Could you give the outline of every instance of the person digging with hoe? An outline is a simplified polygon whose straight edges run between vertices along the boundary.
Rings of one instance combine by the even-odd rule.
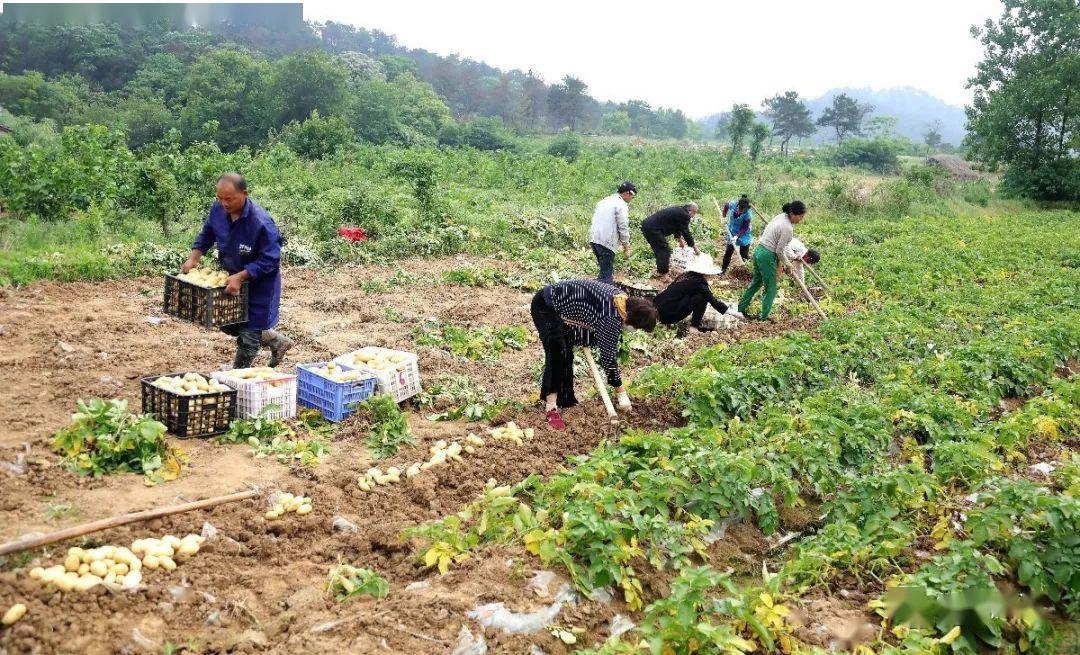
[[[545,286],[533,296],[531,314],[544,350],[544,366],[541,382],[540,396],[545,402],[545,417],[553,429],[562,430],[566,426],[559,410],[575,406],[573,371],[574,345],[599,346],[601,364],[607,375],[607,382],[615,387],[619,408],[627,412],[633,407],[623,385],[617,359],[623,326],[651,332],[657,323],[657,310],[648,299],[630,297],[612,285],[592,280],[568,280]]]
[[[626,258],[630,259],[629,203],[637,193],[636,185],[631,182],[623,182],[617,187],[617,192],[600,200],[595,208],[590,231],[590,246],[597,260],[599,268],[598,280],[611,285],[614,280],[614,262],[616,249],[621,248]]]
[[[783,212],[772,219],[766,227],[754,252],[754,270],[751,282],[739,301],[739,311],[745,314],[755,294],[764,286],[764,293],[762,298],[760,320],[767,320],[777,293],[777,282],[782,266],[781,260],[793,237],[793,226],[804,220],[807,210],[805,204],[799,199],[783,205]]]
[[[244,282],[249,282],[247,323],[223,326],[221,331],[236,337],[238,344],[232,368],[249,368],[262,345],[271,351],[270,367],[277,366],[294,343],[291,339],[273,330],[278,321],[281,290],[280,255],[282,241],[275,223],[266,210],[249,198],[246,180],[239,173],[226,173],[219,178],[216,190],[217,199],[213,204],[188,258],[180,270],[185,273],[196,267],[200,259],[216,245],[222,268],[229,273],[225,290],[227,294],[238,295]]]
[[[729,221],[728,230],[730,237],[726,246],[722,261],[722,274],[726,274],[736,247],[738,247],[740,255],[744,261],[748,261],[750,257],[749,248],[752,238],[752,224],[753,214],[749,197],[744,193],[737,201],[733,200],[724,203],[723,212]]]
[[[702,328],[702,320],[709,304],[721,314],[726,314],[740,319],[745,317],[733,307],[728,306],[713,295],[708,281],[709,277],[721,274],[721,270],[715,266],[713,258],[707,254],[700,254],[689,262],[686,271],[655,297],[652,302],[657,307],[659,321],[666,325],[672,325],[690,316],[692,329],[702,332],[709,332],[711,328]]]
[[[670,282],[669,271],[671,252],[667,237],[677,235],[679,247],[692,247],[696,256],[701,254],[690,232],[690,222],[700,212],[697,203],[690,202],[684,205],[665,208],[650,215],[642,224],[641,231],[652,249],[656,260],[656,270],[651,277],[661,282]]]

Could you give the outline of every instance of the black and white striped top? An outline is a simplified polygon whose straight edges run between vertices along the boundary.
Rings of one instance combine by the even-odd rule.
[[[594,280],[576,279],[556,283],[545,287],[542,291],[542,296],[547,304],[563,319],[587,325],[587,329],[567,323],[567,331],[576,345],[585,345],[599,348],[601,364],[606,371],[608,383],[617,387],[622,385],[617,358],[623,323],[614,303],[614,297],[625,293],[611,285]]]

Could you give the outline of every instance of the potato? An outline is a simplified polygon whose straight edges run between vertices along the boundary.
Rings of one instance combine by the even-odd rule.
[[[312,505],[306,504],[299,507],[295,512],[300,515],[305,515],[309,513],[313,510]]]
[[[5,626],[10,626],[22,618],[26,614],[27,610],[25,604],[20,603],[16,603],[7,610],[0,621]]]
[[[69,571],[78,571],[81,564],[81,560],[77,557],[70,556],[65,559],[64,564],[65,569]]]
[[[41,567],[34,567],[29,573],[31,579],[37,580],[41,580],[44,575],[44,569]]]
[[[156,555],[148,554],[142,559],[143,566],[149,569],[153,570],[159,568],[159,559]]]
[[[109,585],[114,584],[118,575],[114,571],[110,571],[104,576],[103,580],[104,584]]]
[[[80,559],[80,562],[85,551],[81,548],[77,547],[72,547],[68,549],[67,554],[68,557],[76,557]]]
[[[474,434],[470,433],[466,438],[466,442],[470,445],[478,447],[484,447],[485,443],[483,439]]]
[[[117,563],[111,567],[110,572],[118,576],[122,576],[127,574],[130,569],[129,565],[126,563]]]
[[[178,555],[185,556],[195,555],[201,547],[196,543],[189,541],[181,544],[177,552]]]
[[[73,586],[74,591],[87,591],[100,584],[104,581],[101,577],[91,574],[86,574],[88,575],[80,576]]]
[[[92,575],[102,578],[109,572],[109,566],[102,560],[96,560],[90,564],[89,568]]]
[[[90,569],[90,564],[83,563],[79,565],[79,566],[75,572],[79,575],[83,575],[89,573]]]
[[[177,566],[174,560],[170,557],[160,557],[159,560],[159,564],[162,569],[169,571],[176,570]]]
[[[534,437],[535,433],[533,428],[526,428],[524,431],[524,437],[527,439],[531,439]]]
[[[421,468],[421,464],[415,463],[406,468],[406,477],[411,478],[416,476],[420,474]]]
[[[119,583],[126,589],[132,589],[136,587],[141,583],[142,575],[140,571],[132,571],[123,577],[123,581]]]
[[[471,455],[476,453],[476,449],[475,447],[471,445],[467,445],[464,449],[465,453],[469,454]]]

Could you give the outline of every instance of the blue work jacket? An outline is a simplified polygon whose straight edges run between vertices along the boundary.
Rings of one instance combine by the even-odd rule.
[[[249,287],[249,321],[240,327],[251,330],[264,330],[273,328],[278,323],[281,288],[280,266],[281,238],[275,223],[266,210],[248,198],[240,215],[234,222],[219,201],[215,201],[200,233],[192,247],[206,254],[217,245],[221,267],[231,275],[245,269],[250,276]]]

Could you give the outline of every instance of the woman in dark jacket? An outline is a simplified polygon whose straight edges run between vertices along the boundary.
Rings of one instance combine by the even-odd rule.
[[[716,267],[712,257],[707,254],[702,254],[690,261],[685,272],[655,297],[653,302],[657,309],[660,322],[666,325],[672,325],[690,316],[692,327],[700,331],[710,331],[702,328],[702,320],[707,306],[711,305],[717,312],[740,318],[744,316],[733,307],[729,307],[713,295],[706,276],[718,275],[722,272]]]
[[[624,325],[651,332],[657,321],[657,310],[649,300],[630,297],[612,285],[593,280],[569,280],[546,286],[536,293],[532,301],[531,314],[544,349],[545,357],[540,396],[545,400],[545,415],[550,425],[558,431],[566,427],[558,409],[577,405],[573,387],[573,347],[578,344],[599,347],[601,365],[606,370],[608,383],[615,387],[620,408],[628,411],[632,406],[623,385],[617,361],[618,347]]]

